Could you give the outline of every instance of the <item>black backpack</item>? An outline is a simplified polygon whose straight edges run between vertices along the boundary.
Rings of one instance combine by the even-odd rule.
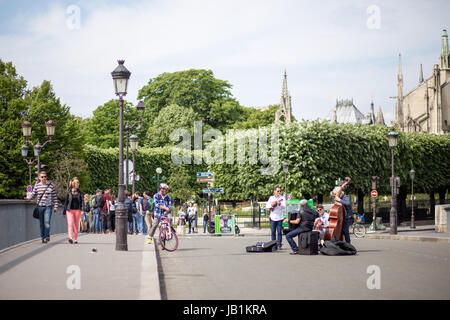
[[[332,238],[334,239],[326,241],[324,242],[324,246],[325,247],[321,248],[320,253],[331,256],[342,255],[354,255],[358,252],[357,251],[355,247],[349,243],[342,241],[336,240],[338,239]]]

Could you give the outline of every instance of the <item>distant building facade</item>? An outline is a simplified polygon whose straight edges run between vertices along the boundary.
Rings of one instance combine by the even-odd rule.
[[[403,95],[403,81],[401,59],[401,55],[399,55],[399,68],[397,80],[397,91],[398,91],[395,115],[395,120],[391,124],[398,129],[405,132],[424,132],[438,134],[445,134],[450,132],[450,72],[449,63],[450,57],[448,45],[448,38],[447,31],[443,29],[442,38],[442,42],[440,58],[440,64],[435,64],[433,68],[432,75],[425,80],[423,76],[422,65],[420,67],[419,82],[417,87]]]
[[[336,100],[336,105],[330,113],[326,119],[332,122],[341,123],[350,123],[354,124],[359,123],[371,125],[384,125],[384,118],[380,107],[379,106],[377,117],[375,117],[374,108],[374,104],[372,100],[370,107],[370,111],[365,115],[355,106],[352,99],[342,99],[340,100]]]

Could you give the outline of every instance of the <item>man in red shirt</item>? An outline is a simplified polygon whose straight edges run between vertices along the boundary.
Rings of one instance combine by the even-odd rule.
[[[111,223],[110,204],[109,202],[110,198],[110,192],[111,188],[107,187],[104,194],[103,199],[104,204],[102,209],[103,223],[103,230],[104,234],[108,233],[111,229]]]

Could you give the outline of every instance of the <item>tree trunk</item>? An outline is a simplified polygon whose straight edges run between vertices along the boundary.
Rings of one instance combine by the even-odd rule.
[[[439,198],[439,203],[440,205],[445,204],[445,202],[446,188],[444,187],[440,187],[438,188]]]
[[[364,194],[363,190],[359,189],[358,190],[358,197],[357,195],[358,201],[357,212],[359,215],[364,214]]]
[[[434,191],[429,193],[430,199],[430,213],[433,219],[435,218],[435,204],[436,204]]]

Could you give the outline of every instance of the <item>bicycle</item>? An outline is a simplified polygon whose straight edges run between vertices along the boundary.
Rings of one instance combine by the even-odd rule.
[[[352,225],[352,229],[353,233],[357,238],[361,238],[365,236],[366,232],[366,229],[364,225],[365,221],[364,216],[362,215],[354,215],[354,222]]]
[[[168,250],[166,251],[172,252],[176,250],[178,246],[178,237],[175,230],[170,223],[169,219],[166,215],[162,215],[159,227],[159,235],[160,243],[162,247],[163,250]]]

